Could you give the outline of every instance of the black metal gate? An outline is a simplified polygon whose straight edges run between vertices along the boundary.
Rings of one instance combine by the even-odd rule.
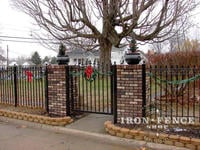
[[[70,91],[69,90],[70,95],[69,93],[70,105],[68,101],[68,104],[72,113],[83,112],[93,113],[106,114],[113,114],[113,113],[115,94],[116,88],[115,90],[116,78],[116,65],[105,65],[93,64],[89,64],[87,65],[67,66],[67,70],[69,77],[68,79],[67,77],[68,83],[68,87]]]

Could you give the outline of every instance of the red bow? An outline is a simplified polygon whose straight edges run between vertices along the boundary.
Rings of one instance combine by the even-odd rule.
[[[32,76],[33,76],[31,72],[32,71],[27,71],[24,73],[26,73],[28,80],[28,82],[32,82]]]
[[[91,66],[87,66],[87,68],[85,70],[86,78],[89,79],[90,79],[93,72],[93,68]]]

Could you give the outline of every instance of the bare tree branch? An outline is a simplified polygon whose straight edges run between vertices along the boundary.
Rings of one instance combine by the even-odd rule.
[[[39,26],[43,28],[55,38],[68,44],[76,45],[86,49],[90,49],[99,46],[102,53],[105,54],[100,56],[110,58],[110,50],[112,46],[119,47],[123,40],[133,32],[136,40],[144,42],[151,41],[156,41],[169,39],[173,35],[175,27],[175,23],[187,19],[188,14],[199,4],[194,0],[12,0],[12,4],[35,19]]]

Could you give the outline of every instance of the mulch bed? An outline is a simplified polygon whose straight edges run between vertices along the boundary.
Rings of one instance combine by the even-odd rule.
[[[184,128],[179,128],[178,130],[175,128],[171,128],[167,131],[164,131],[164,133],[178,135],[184,136],[192,138],[196,138],[200,139],[200,127],[193,128],[195,127],[191,128],[187,127],[187,128],[182,129]]]
[[[173,135],[178,135],[187,137],[192,138],[196,138],[200,139],[200,127],[198,126],[190,126],[192,125],[184,126],[170,126],[166,129],[150,129],[148,128],[144,125],[126,125],[116,124],[117,126],[126,128],[131,129],[141,130],[149,132],[148,131],[159,133],[163,133]]]

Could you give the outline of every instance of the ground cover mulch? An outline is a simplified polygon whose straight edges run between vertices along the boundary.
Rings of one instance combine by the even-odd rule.
[[[176,126],[170,126],[170,125],[166,128],[168,129],[151,129],[146,127],[148,126],[142,125],[132,125],[122,124],[124,125],[120,124],[116,124],[117,126],[130,129],[140,130],[158,133],[163,133],[173,135],[178,135],[187,137],[192,138],[196,138],[200,139],[200,126],[190,126],[192,125],[185,126],[187,125],[181,126],[182,125]]]

